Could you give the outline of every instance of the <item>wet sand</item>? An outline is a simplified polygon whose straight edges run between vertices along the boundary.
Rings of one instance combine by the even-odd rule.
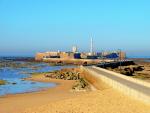
[[[45,82],[53,82],[59,84],[56,87],[45,89],[41,91],[29,93],[19,94],[8,95],[1,97],[0,98],[0,113],[19,113],[24,110],[31,107],[38,107],[42,105],[47,104],[51,102],[52,102],[65,99],[69,97],[76,97],[74,96],[81,94],[77,92],[70,92],[70,90],[75,81],[70,81],[58,80],[54,80],[47,78],[46,79],[43,75],[39,75],[37,76],[32,76],[34,77],[27,79],[29,80]]]
[[[39,76],[34,76],[31,78],[29,78],[29,80],[33,80],[47,82],[54,82],[59,84],[57,87],[53,88],[46,89],[43,91],[36,92],[23,94],[19,94],[6,96],[2,98],[0,98],[0,113],[150,113],[150,105],[147,105],[131,98],[117,91],[110,87],[106,87],[105,89],[86,92],[74,92],[70,91],[72,85],[75,81],[56,80],[52,80],[41,75],[37,75]]]

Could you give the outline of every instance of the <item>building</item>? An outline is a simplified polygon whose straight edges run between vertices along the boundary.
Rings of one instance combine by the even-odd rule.
[[[66,52],[61,52],[60,54],[60,58],[65,59],[80,59],[81,58],[81,54],[80,53]]]
[[[68,59],[100,59],[104,58],[109,59],[118,59],[122,60],[126,58],[126,56],[125,52],[121,51],[122,50],[116,51],[106,51],[99,53],[95,53],[93,50],[93,38],[91,38],[90,45],[90,51],[88,52],[79,53],[77,47],[78,46],[73,46],[72,48],[72,52],[59,52],[61,51],[55,52],[55,51],[53,52],[49,51],[51,52],[38,53],[36,54],[35,59],[35,60],[39,61],[43,61],[41,60],[48,58],[46,59],[51,58],[61,58],[57,60],[63,59],[67,60]]]
[[[108,59],[117,59],[122,60],[126,58],[126,56],[125,52],[121,51],[106,52],[96,53],[92,55],[88,55],[90,54],[85,52],[80,53],[73,51],[75,52],[52,52],[38,53],[36,54],[35,59],[37,61],[41,61],[45,58],[53,58],[68,59],[99,59],[103,58]]]
[[[102,54],[99,53],[98,55],[102,55],[98,57],[109,59],[122,59],[120,60],[126,59],[126,53],[125,52],[120,50],[121,51],[107,51],[100,53]]]
[[[38,61],[42,61],[45,56],[45,53],[37,53],[35,57],[35,60]]]
[[[42,53],[37,53],[35,57],[35,60],[38,61],[42,61],[44,57],[45,58],[60,58],[60,52],[46,52]]]
[[[119,56],[120,59],[122,60],[126,59],[126,53],[122,51],[118,52]]]

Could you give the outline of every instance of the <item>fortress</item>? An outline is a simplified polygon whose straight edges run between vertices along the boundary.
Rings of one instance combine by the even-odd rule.
[[[127,57],[126,56],[125,52],[121,51],[122,50],[107,52],[109,51],[97,52],[98,53],[94,52],[93,51],[93,40],[91,37],[91,45],[90,52],[78,52],[78,50],[76,46],[74,46],[72,47],[72,51],[70,52],[53,51],[50,51],[41,53],[37,53],[35,57],[36,62],[37,61],[50,62],[60,63],[61,62],[65,63],[78,64],[97,64],[103,61],[104,59],[106,62],[117,60],[123,60]]]

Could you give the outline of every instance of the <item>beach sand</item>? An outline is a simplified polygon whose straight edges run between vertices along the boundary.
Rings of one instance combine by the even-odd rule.
[[[71,98],[76,97],[74,96],[81,94],[77,92],[70,92],[70,90],[75,81],[68,81],[51,79],[47,78],[42,75],[37,75],[39,76],[33,76],[32,78],[28,78],[28,80],[38,81],[45,82],[53,82],[59,84],[56,87],[45,89],[41,91],[29,93],[19,94],[5,95],[7,96],[0,97],[0,113],[19,113],[23,110],[27,108],[34,107],[38,107],[42,105],[47,104],[51,102],[52,102],[65,99],[69,97]]]
[[[55,82],[60,84],[57,87],[53,88],[46,89],[43,91],[22,94],[10,95],[0,98],[0,113],[150,113],[150,105],[147,105],[131,98],[117,91],[110,87],[108,87],[105,89],[92,91],[84,92],[74,92],[70,91],[72,85],[75,81],[56,80],[52,80],[41,75],[38,75],[28,79],[33,80],[47,82]]]
[[[52,102],[46,105],[44,105],[38,108],[33,108],[29,109],[22,113],[150,113],[150,106],[146,105],[143,104],[137,101],[131,99],[112,89],[106,89],[108,90],[100,91],[94,91],[84,95],[78,96],[64,100],[56,101],[57,102]]]

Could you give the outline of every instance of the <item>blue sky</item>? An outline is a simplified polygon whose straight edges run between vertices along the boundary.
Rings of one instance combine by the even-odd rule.
[[[127,52],[127,56],[136,56],[140,57],[144,56],[146,57],[150,56],[150,1],[148,0],[0,0],[0,56],[12,55],[19,56],[33,56],[36,52],[49,51],[55,51],[59,50],[64,51],[70,51],[73,45],[77,45],[80,51],[89,51],[90,36],[92,36],[94,40],[94,51],[122,49]]]

